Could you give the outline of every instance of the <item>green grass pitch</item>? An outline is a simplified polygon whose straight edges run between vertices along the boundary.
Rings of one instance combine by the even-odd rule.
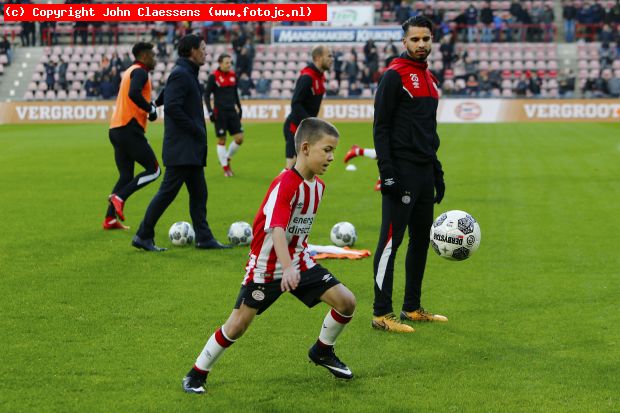
[[[104,232],[101,228],[108,194],[117,176],[105,125],[37,125],[0,127],[0,292],[0,411],[100,412],[249,411],[282,412],[620,412],[620,249],[618,242],[620,191],[620,135],[616,124],[558,124],[440,125],[442,144],[439,154],[446,173],[447,196],[434,213],[463,208],[480,222],[483,241],[477,254],[466,262],[447,262],[430,251],[422,298],[426,309],[449,316],[450,323],[417,325],[416,334],[396,335],[371,330],[372,286],[372,259],[323,263],[356,294],[358,305],[355,317],[337,342],[337,353],[357,375],[351,383],[336,382],[326,370],[307,363],[306,350],[316,339],[327,308],[323,305],[310,310],[288,295],[257,319],[245,336],[225,353],[209,377],[207,396],[184,395],[180,382],[211,333],[224,322],[233,305],[244,271],[247,247],[218,252],[175,247],[163,254],[149,254],[132,249],[129,242],[162,178],[134,195],[125,206],[129,232]],[[281,124],[247,124],[245,144],[232,162],[236,177],[225,180],[216,161],[214,135],[209,127],[208,218],[216,237],[225,242],[227,227],[235,220],[251,221],[271,180],[284,166]],[[336,159],[324,177],[327,187],[310,239],[315,244],[328,244],[331,225],[344,219],[353,223],[358,230],[358,248],[375,250],[380,222],[380,196],[372,190],[378,174],[373,160],[356,158],[357,172],[345,172],[342,158],[351,144],[373,146],[370,124],[337,124],[342,135]],[[167,232],[172,222],[189,219],[187,195],[184,189],[157,226],[156,241],[170,248]],[[404,250],[396,263],[394,305],[399,311],[403,292]],[[162,126],[157,124],[147,131],[160,160]]]

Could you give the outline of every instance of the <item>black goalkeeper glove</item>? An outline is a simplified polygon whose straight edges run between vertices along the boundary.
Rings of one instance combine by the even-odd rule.
[[[238,113],[240,121],[242,118],[242,112],[243,114],[241,107],[239,107]]]
[[[381,191],[382,195],[386,195],[394,197],[400,197],[401,194],[397,179],[393,174],[386,174],[381,177]]]
[[[443,176],[443,171],[441,174],[437,174],[435,178],[435,197],[434,202],[439,205],[444,197],[445,191],[445,184]]]
[[[158,117],[157,112],[157,108],[154,103],[151,103],[151,109],[148,115],[148,120],[151,121],[155,121],[157,118]]]

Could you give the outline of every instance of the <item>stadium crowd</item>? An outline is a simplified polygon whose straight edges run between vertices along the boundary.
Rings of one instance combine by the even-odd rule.
[[[385,0],[373,2],[379,24],[393,24],[419,14],[425,15],[435,23],[435,50],[431,58],[431,69],[439,81],[444,96],[495,97],[569,97],[577,95],[589,97],[618,97],[620,78],[620,36],[617,31],[620,20],[620,1],[562,1],[562,16],[554,16],[553,1],[426,1]],[[90,23],[21,22],[18,28],[7,26],[0,44],[0,70],[11,63],[14,46],[26,47],[37,44],[52,46],[59,43],[89,46],[116,44],[134,30],[149,34],[139,36],[156,44],[157,58],[167,66],[176,59],[174,50],[179,38],[187,33],[199,33],[208,45],[227,45],[226,50],[233,54],[240,95],[245,98],[266,98],[283,91],[286,98],[291,91],[278,78],[277,66],[275,72],[260,59],[256,65],[257,47],[267,46],[271,23],[257,22],[160,22],[139,24],[94,22]],[[331,97],[371,97],[377,86],[382,71],[399,52],[401,46],[392,42],[376,44],[371,40],[362,46],[335,46],[333,70],[328,75],[327,95]],[[82,88],[88,98],[112,99],[117,94],[121,74],[131,63],[131,55],[108,48],[106,54],[97,55],[96,69],[91,64],[84,76]],[[554,22],[563,22],[564,40],[592,43],[589,54],[578,56],[579,70],[558,69],[557,56],[543,45],[550,45],[558,36]],[[56,61],[44,61],[40,80],[46,84],[30,90],[68,92],[73,82],[67,79],[67,71],[72,69],[69,62],[61,58]],[[66,0],[67,3],[89,3],[93,0]],[[27,3],[32,0],[8,0],[3,3]],[[528,49],[539,51],[528,55]],[[539,43],[544,49],[535,49]]]

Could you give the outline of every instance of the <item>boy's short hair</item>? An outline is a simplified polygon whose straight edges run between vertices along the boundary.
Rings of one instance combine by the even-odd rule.
[[[193,34],[189,34],[182,37],[179,42],[178,47],[178,55],[182,57],[189,58],[191,55],[191,49],[199,49],[201,44],[202,38]]]
[[[302,143],[307,141],[310,145],[315,143],[321,139],[325,135],[327,135],[339,138],[339,131],[330,123],[316,117],[312,117],[302,120],[295,134],[295,148],[298,154],[300,152]]]
[[[220,64],[227,58],[231,58],[231,55],[226,53],[222,53],[218,58],[218,63],[220,63]]]
[[[138,59],[141,54],[146,51],[151,51],[154,47],[152,43],[144,42],[137,42],[132,48],[132,53],[135,59]]]

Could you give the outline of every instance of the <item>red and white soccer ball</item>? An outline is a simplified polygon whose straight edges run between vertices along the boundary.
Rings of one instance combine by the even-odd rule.
[[[347,222],[339,222],[333,226],[330,232],[330,238],[333,244],[339,247],[349,246],[353,246],[357,239],[357,236],[355,228],[351,223]]]
[[[169,237],[172,244],[176,246],[180,246],[191,245],[193,242],[195,237],[195,233],[192,227],[188,222],[181,221],[175,223],[170,227],[169,232]]]
[[[434,222],[430,231],[430,243],[434,251],[443,258],[461,261],[467,259],[476,252],[479,247],[481,239],[481,232],[479,224],[471,215],[466,212],[458,210],[451,210],[440,215]]]
[[[229,242],[233,245],[238,245],[242,246],[249,245],[253,239],[253,235],[252,228],[249,223],[241,221],[232,223],[228,231],[228,236]]]

